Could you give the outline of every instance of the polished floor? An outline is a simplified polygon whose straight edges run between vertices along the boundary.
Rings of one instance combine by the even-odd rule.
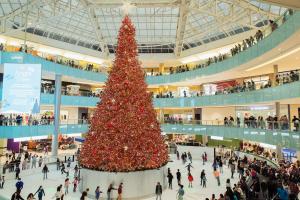
[[[217,186],[217,182],[213,175],[212,163],[210,161],[204,165],[202,163],[199,159],[193,161],[192,166],[194,167],[191,172],[194,178],[193,188],[188,188],[187,170],[181,161],[176,160],[175,156],[171,155],[173,161],[168,164],[174,176],[173,186],[173,190],[167,189],[163,192],[162,199],[171,200],[176,199],[176,194],[178,189],[175,172],[179,169],[182,173],[183,181],[185,192],[184,200],[205,200],[206,197],[211,197],[212,194],[216,194],[217,197],[225,191],[225,183],[227,178],[230,178],[230,171],[226,165],[224,168],[224,172],[221,176],[221,186]],[[34,192],[38,189],[39,185],[43,185],[46,195],[44,199],[49,200],[54,196],[57,186],[64,183],[65,176],[62,176],[60,172],[56,170],[56,165],[50,165],[49,168],[50,173],[48,175],[48,180],[43,180],[41,169],[29,170],[21,176],[24,182],[24,188],[22,191],[22,195],[25,199],[29,193]],[[0,190],[0,196],[5,198],[10,199],[11,195],[15,189],[15,185],[16,181],[12,179],[6,181],[4,188]],[[207,188],[202,188],[200,185],[200,174],[203,168],[206,172],[207,178]],[[80,194],[79,192],[73,193],[71,190],[70,193],[64,197],[65,200],[79,200]],[[235,174],[234,179],[231,179],[231,185],[237,182],[238,178],[238,174]],[[73,176],[72,166],[70,169],[70,178],[74,177]],[[152,200],[156,199],[155,197],[151,197],[144,200]],[[96,188],[90,188],[91,195]],[[153,187],[154,192],[155,186],[149,185],[149,187]],[[106,192],[106,188],[103,188],[104,192]],[[193,155],[195,157],[200,157],[201,155],[197,156]],[[123,189],[126,190],[126,184]],[[116,197],[116,193],[114,193],[114,197]],[[72,186],[69,188],[72,189]]]

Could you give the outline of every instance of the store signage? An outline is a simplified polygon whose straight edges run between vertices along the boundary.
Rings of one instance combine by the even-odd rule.
[[[21,113],[32,114],[39,113],[40,111],[41,72],[41,64],[14,64],[10,63],[10,64],[5,63],[4,66],[3,91],[2,98],[2,106],[1,113]]]

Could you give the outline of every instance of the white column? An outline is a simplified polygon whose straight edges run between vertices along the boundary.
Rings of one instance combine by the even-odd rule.
[[[58,152],[58,138],[60,123],[60,115],[61,97],[61,82],[62,76],[58,74],[56,74],[55,77],[55,92],[54,109],[54,119],[55,117],[54,124],[54,132],[52,136],[52,154],[53,156],[57,156]]]

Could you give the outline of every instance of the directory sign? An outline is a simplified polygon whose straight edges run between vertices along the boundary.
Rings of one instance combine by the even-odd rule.
[[[4,64],[3,92],[2,97],[2,106],[1,113],[21,113],[34,114],[40,112],[40,94],[41,88],[40,90],[41,84],[41,64]]]

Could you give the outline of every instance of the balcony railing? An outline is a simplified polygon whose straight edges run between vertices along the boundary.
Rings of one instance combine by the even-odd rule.
[[[208,121],[204,121],[197,121],[181,123],[169,123],[161,124],[161,128],[163,132],[168,133],[201,135],[214,136],[218,136],[228,138],[236,138],[236,139],[253,141],[271,144],[276,145],[283,147],[287,147],[296,149],[300,149],[300,135],[299,131],[292,131],[284,129],[279,128],[280,126],[278,122],[278,128],[274,121],[274,129],[270,128],[266,125],[265,129],[255,128],[242,125],[240,127],[236,125],[229,126],[225,126],[220,122],[213,120]],[[54,125],[34,125],[28,126],[24,125],[7,126],[0,126],[0,138],[13,138],[28,137],[46,135],[51,135],[54,131]],[[89,125],[84,123],[78,123],[78,119],[63,122],[60,126],[60,133],[62,134],[83,133],[87,133]],[[293,124],[289,123],[288,127],[293,127]],[[76,124],[69,124],[74,123]]]
[[[185,72],[175,74],[160,76],[147,77],[147,81],[149,85],[156,84],[165,84],[184,81],[193,79],[199,77],[199,76],[210,75],[218,73],[232,69],[241,65],[260,56],[269,51],[284,41],[300,29],[300,12],[295,12],[292,16],[286,17],[289,18],[285,22],[269,35],[262,40],[256,44],[243,51],[232,57],[224,60],[220,62],[214,63],[207,67]],[[35,56],[21,52],[1,52],[1,56],[0,63],[27,63],[42,64],[43,71],[47,71],[52,73],[61,74],[67,76],[72,77],[99,82],[105,82],[107,78],[107,74],[83,70],[52,62],[46,60],[40,57]]]

